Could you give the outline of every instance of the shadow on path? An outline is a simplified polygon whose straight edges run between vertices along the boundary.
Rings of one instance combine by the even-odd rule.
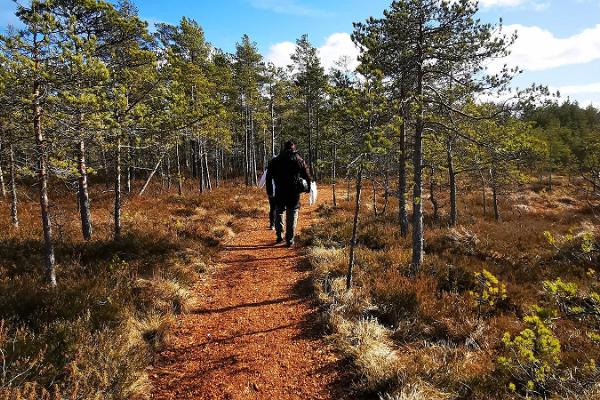
[[[221,308],[211,309],[199,309],[192,311],[196,314],[204,314],[223,313],[242,308],[248,308],[259,307],[276,304],[288,303],[300,300],[300,297],[294,296],[292,297],[282,298],[252,303],[247,303],[231,306]]]
[[[202,301],[192,313],[181,318],[172,344],[162,352],[156,366],[158,372],[154,378],[156,388],[155,399],[216,399],[330,400],[359,399],[353,391],[351,370],[345,360],[340,359],[323,339],[323,326],[318,307],[313,297],[310,268],[299,248],[288,248],[268,242],[274,232],[257,228],[262,221],[249,219],[244,221],[246,228],[222,249],[218,262],[222,267],[205,286],[198,288],[198,294]],[[310,213],[303,216],[302,223],[306,224],[310,219]]]

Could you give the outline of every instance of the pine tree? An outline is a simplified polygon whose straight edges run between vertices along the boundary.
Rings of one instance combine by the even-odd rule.
[[[29,111],[23,115],[26,119],[23,123],[31,122],[32,130],[31,134],[35,140],[40,205],[44,242],[44,264],[47,283],[52,287],[56,287],[55,252],[50,211],[49,188],[48,145],[50,138],[46,135],[44,114],[49,108],[49,100],[57,87],[59,78],[56,73],[54,66],[58,59],[58,50],[57,23],[50,11],[50,3],[42,0],[33,0],[28,6],[18,5],[17,15],[25,27],[18,32],[12,32],[0,38],[4,50],[10,57],[10,62],[15,64],[12,70],[16,72],[15,81],[23,90],[16,93],[19,97],[15,100],[21,108]]]
[[[303,102],[303,107],[304,131],[306,136],[308,151],[308,162],[311,172],[318,178],[319,174],[317,166],[319,161],[319,151],[321,143],[321,136],[323,119],[322,114],[322,108],[323,100],[326,88],[327,79],[319,58],[317,50],[309,41],[307,35],[304,35],[297,40],[295,52],[292,56],[295,70],[294,79]]]
[[[435,131],[437,127],[431,119],[433,109],[442,108],[451,113],[459,112],[439,88],[446,86],[449,80],[461,88],[461,92],[472,95],[490,88],[504,88],[512,76],[512,72],[505,69],[493,76],[486,75],[484,62],[489,59],[506,55],[512,41],[501,35],[495,35],[496,25],[482,23],[476,18],[477,4],[469,0],[463,0],[450,3],[438,0],[404,0],[393,2],[382,19],[371,19],[362,24],[357,25],[355,37],[361,46],[372,51],[366,66],[383,71],[383,75],[398,83],[395,87],[407,89],[399,99],[410,98],[410,116],[406,119],[414,123],[413,166],[413,198],[412,267],[415,272],[419,270],[423,260],[423,202],[424,138],[427,133]]]
[[[264,67],[262,57],[257,50],[256,46],[247,35],[244,35],[241,42],[236,45],[236,52],[234,58],[234,80],[236,84],[238,107],[239,123],[243,145],[245,180],[247,185],[252,185],[256,186],[258,183],[257,170],[257,160],[256,141],[257,115],[262,101],[261,94],[261,89],[263,81]]]

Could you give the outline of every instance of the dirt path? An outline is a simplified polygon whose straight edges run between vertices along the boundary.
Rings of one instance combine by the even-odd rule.
[[[266,229],[265,218],[246,221],[243,230],[223,250],[220,258],[221,268],[199,291],[200,303],[195,311],[181,318],[168,348],[161,353],[151,373],[155,389],[153,399],[264,399],[275,400],[298,399],[347,399],[353,397],[350,392],[351,385],[343,364],[321,338],[321,330],[315,308],[311,303],[309,273],[299,250],[274,245],[274,233]],[[307,207],[301,210],[300,228],[314,220],[315,210]]]

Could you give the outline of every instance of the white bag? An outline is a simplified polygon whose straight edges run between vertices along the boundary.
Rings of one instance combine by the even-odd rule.
[[[269,171],[266,168],[259,182],[258,187],[262,189],[263,188],[266,186],[267,171]],[[273,190],[273,196],[275,193],[275,183],[273,180],[272,184]]]
[[[311,206],[315,204],[317,200],[318,196],[318,191],[316,182],[311,182],[311,185],[309,197],[309,205]]]
[[[266,184],[267,170],[266,168],[259,182],[259,188],[264,188]]]

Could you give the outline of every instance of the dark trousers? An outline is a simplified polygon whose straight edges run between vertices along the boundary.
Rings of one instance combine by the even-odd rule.
[[[276,200],[277,206],[275,222],[275,230],[278,238],[283,238],[283,215],[285,212],[285,240],[289,243],[293,242],[296,235],[296,227],[298,223],[298,211],[300,208],[300,195],[290,197]]]
[[[274,197],[269,197],[269,207],[270,205],[269,214],[269,221],[271,229],[275,227],[277,212],[277,205],[276,201]]]
[[[284,205],[278,205],[276,211],[276,220],[275,225],[276,233],[278,238],[282,238],[283,234],[284,222],[283,223],[284,213],[286,214],[285,218],[286,222],[285,237],[286,241],[289,243],[293,242],[295,238],[295,232],[297,225],[299,209],[295,207],[287,207]]]

